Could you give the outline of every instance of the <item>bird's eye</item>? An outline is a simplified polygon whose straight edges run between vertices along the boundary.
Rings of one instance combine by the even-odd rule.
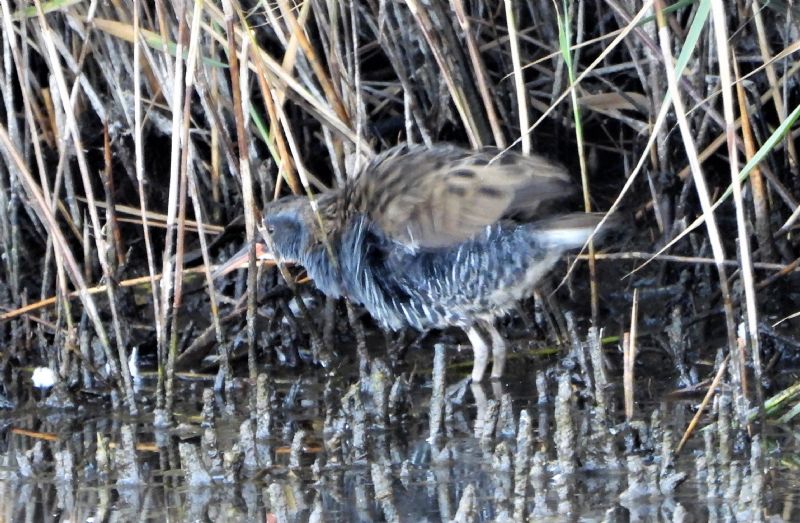
[[[275,229],[274,225],[268,225],[267,228],[268,233],[270,234],[274,234],[275,230]]]

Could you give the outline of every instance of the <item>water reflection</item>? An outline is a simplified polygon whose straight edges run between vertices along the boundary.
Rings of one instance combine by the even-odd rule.
[[[476,385],[457,378],[446,384],[443,346],[436,351],[432,381],[395,372],[379,360],[372,361],[364,382],[337,376],[322,379],[315,373],[280,382],[261,374],[253,387],[242,382],[235,397],[224,398],[210,390],[213,382],[183,384],[177,426],[156,429],[152,413],[134,419],[111,415],[90,405],[70,411],[39,411],[34,404],[6,414],[3,425],[0,497],[4,521],[520,521],[604,520],[608,521],[756,519],[783,511],[780,494],[798,482],[794,473],[775,470],[767,478],[760,472],[761,448],[757,436],[747,445],[734,445],[736,431],[730,428],[729,400],[716,401],[709,421],[729,421],[709,426],[677,460],[672,454],[675,433],[682,432],[691,403],[653,404],[646,418],[624,424],[614,392],[605,389],[602,402],[595,397],[599,388],[581,378],[592,373],[588,357],[572,365],[518,368],[509,382]],[[141,394],[149,394],[145,380]]]

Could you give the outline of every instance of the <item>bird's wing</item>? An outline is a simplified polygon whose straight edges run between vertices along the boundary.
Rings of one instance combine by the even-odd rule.
[[[469,151],[449,144],[431,148],[422,146],[400,146],[380,155],[365,168],[352,184],[349,193],[351,209],[365,215],[391,239],[413,248],[439,248],[459,243],[473,237],[485,227],[507,216],[515,214],[534,215],[541,203],[566,196],[573,190],[564,167],[539,156],[525,156],[511,152],[498,156],[498,150]]]

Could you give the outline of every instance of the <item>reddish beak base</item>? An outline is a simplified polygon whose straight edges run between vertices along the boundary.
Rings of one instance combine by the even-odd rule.
[[[249,246],[240,250],[230,259],[225,263],[217,267],[212,274],[212,279],[217,279],[226,275],[235,270],[242,269],[246,269],[248,264]],[[258,242],[256,245],[256,261],[260,263],[262,262],[273,265],[278,264],[273,254],[267,251],[265,244]]]

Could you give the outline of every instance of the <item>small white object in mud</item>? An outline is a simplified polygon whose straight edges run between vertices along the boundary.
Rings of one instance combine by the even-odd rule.
[[[33,370],[32,379],[34,387],[44,389],[52,387],[56,383],[57,379],[56,373],[48,367],[38,367]]]

